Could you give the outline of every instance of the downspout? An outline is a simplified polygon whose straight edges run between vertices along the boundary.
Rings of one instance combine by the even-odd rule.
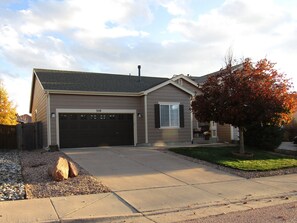
[[[193,114],[192,111],[190,117],[191,119],[191,123],[190,121],[191,125],[190,123],[191,137],[191,143],[193,144],[194,143],[193,140]]]
[[[50,107],[50,95],[51,94],[47,93],[47,142],[48,146],[51,145],[51,117],[50,110],[51,112]]]
[[[145,128],[145,143],[148,144],[148,120],[147,113],[148,115],[147,108],[147,94],[145,94],[144,97],[144,112]]]

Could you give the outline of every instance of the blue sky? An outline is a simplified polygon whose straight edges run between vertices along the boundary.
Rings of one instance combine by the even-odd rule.
[[[277,64],[276,68],[293,80],[296,90],[297,84],[297,70],[295,65],[297,48],[297,1],[292,0],[181,0],[37,0],[0,0],[0,77],[8,91],[12,100],[16,103],[20,114],[28,113],[33,68],[41,68],[77,70],[137,75],[137,64],[142,64],[142,73],[146,76],[156,76],[171,77],[176,74],[189,74],[195,76],[200,76],[220,69],[224,64],[224,57],[231,46],[235,58],[249,57],[256,61],[265,57]]]

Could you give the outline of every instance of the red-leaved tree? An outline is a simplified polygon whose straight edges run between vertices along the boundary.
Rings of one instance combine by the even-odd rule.
[[[285,76],[274,69],[275,63],[272,63],[266,59],[263,59],[254,64],[250,59],[245,59],[241,65],[234,70],[230,63],[216,75],[210,76],[206,82],[201,87],[202,94],[194,97],[191,104],[192,111],[198,121],[214,121],[223,124],[230,124],[239,128],[240,138],[240,153],[245,154],[243,132],[245,127],[251,124],[263,124],[280,125],[290,121],[292,114],[297,109],[296,93],[291,91],[292,84]]]

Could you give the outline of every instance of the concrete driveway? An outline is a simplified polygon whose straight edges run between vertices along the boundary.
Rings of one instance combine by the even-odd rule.
[[[223,172],[205,165],[201,165],[171,154],[161,152],[152,148],[144,147],[113,147],[109,148],[94,148],[72,149],[63,149],[64,152],[107,186],[126,204],[135,211],[147,216],[154,221],[161,221],[157,218],[163,213],[161,222],[164,222],[164,213],[172,213],[176,210],[188,210],[192,208],[235,203],[235,210],[241,210],[241,206],[237,203],[247,200],[253,200],[270,197],[277,196],[284,193],[283,185],[277,185],[271,182],[270,178],[249,180]],[[279,181],[288,180],[294,187],[297,182],[296,177],[284,176],[287,178]],[[294,188],[287,188],[285,192],[289,192]]]
[[[181,186],[216,182],[240,180],[241,178],[221,172],[215,169],[189,161],[173,155],[164,153],[147,147],[112,147],[110,148],[94,148],[72,149],[62,150],[64,152],[102,182],[115,192],[144,189],[161,188]]]

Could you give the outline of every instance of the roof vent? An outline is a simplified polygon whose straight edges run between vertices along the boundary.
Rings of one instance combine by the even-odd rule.
[[[138,82],[141,82],[141,65],[138,65]]]

